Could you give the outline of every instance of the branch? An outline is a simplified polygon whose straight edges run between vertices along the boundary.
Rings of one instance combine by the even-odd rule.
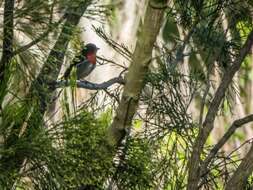
[[[120,76],[121,77],[116,77],[109,80],[105,82],[99,84],[90,82],[85,80],[77,80],[76,84],[78,88],[83,88],[91,90],[104,90],[116,83],[120,84],[124,84],[124,81],[122,77]],[[66,86],[70,86],[70,81],[62,80],[56,82],[56,87],[58,88]]]
[[[203,162],[203,164],[201,168],[201,176],[204,172],[205,173],[207,167],[209,163],[215,156],[220,149],[234,133],[235,132],[237,128],[241,127],[243,125],[253,121],[253,114],[252,114],[245,117],[234,121],[231,126],[228,130],[219,141],[212,149],[206,158]]]
[[[231,82],[236,72],[239,70],[242,63],[244,59],[249,52],[252,46],[253,42],[253,30],[251,30],[246,41],[240,50],[239,54],[234,62],[227,70],[224,75],[211,103],[209,109],[202,127],[201,127],[193,148],[192,154],[188,164],[189,168],[189,176],[188,181],[187,190],[197,189],[198,187],[198,183],[200,179],[200,169],[199,167],[201,159],[200,156],[203,150],[204,146],[205,143],[209,135],[213,128],[214,124],[214,120],[219,108],[221,102],[225,95],[225,93]]]

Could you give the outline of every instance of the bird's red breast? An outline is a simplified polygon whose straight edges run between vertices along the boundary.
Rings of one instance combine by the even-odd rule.
[[[90,63],[95,64],[96,64],[96,53],[92,52],[93,53],[88,53],[86,56],[87,59]]]

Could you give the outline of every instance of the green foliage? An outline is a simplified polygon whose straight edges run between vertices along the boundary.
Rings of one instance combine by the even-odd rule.
[[[175,22],[173,19],[173,16],[172,18],[168,17],[168,20],[167,18],[166,23],[163,29],[163,33],[162,33],[164,41],[167,43],[171,43],[171,42],[173,43],[176,39],[180,38],[178,37],[179,35],[176,23]]]
[[[5,134],[4,139],[4,143],[0,150],[0,168],[1,172],[0,176],[1,188],[13,186],[14,181],[18,181],[18,185],[22,185],[23,177],[28,176],[36,189],[75,189],[82,184],[94,184],[102,186],[105,179],[110,173],[111,168],[111,159],[100,147],[105,144],[104,137],[105,123],[98,121],[90,114],[86,112],[82,112],[50,129],[47,129],[42,126],[38,126],[27,129],[23,135],[19,135],[21,128],[14,128],[12,124],[7,127],[1,124],[1,134]],[[15,105],[9,106],[8,113],[3,116],[6,122],[9,117],[15,117],[16,122],[14,125],[19,127],[18,122],[25,122],[17,118],[22,118],[21,114],[26,112]],[[23,169],[24,171],[18,169],[18,165],[22,166],[24,159],[28,163]]]
[[[142,125],[143,125],[143,121],[141,120],[136,119],[136,120],[133,121],[133,127],[137,129],[141,129]]]
[[[157,163],[154,159],[152,153],[151,144],[149,144],[147,140],[141,139],[136,139],[132,138],[127,140],[124,153],[124,157],[118,162],[120,162],[114,177],[116,181],[118,187],[123,190],[144,190],[153,189],[155,185],[154,182],[155,175],[153,172],[155,168]]]
[[[112,161],[111,160],[101,147],[106,143],[104,139],[105,135],[105,129],[106,125],[102,125],[102,122],[98,122],[91,114],[84,112],[77,115],[73,118],[63,123],[63,140],[61,150],[64,154],[62,158],[64,166],[62,168],[64,175],[64,179],[65,183],[72,185],[65,189],[76,188],[80,184],[94,184],[98,186],[102,186],[106,178],[110,173]]]
[[[182,93],[184,87],[187,86],[190,93],[193,93],[198,83],[194,83],[194,78],[185,76],[177,71],[173,66],[167,65],[162,62],[158,69],[158,72],[153,72],[148,74],[146,78],[146,84],[147,88],[152,88],[153,93],[143,94],[143,97],[148,100],[148,106],[147,117],[149,117],[149,113],[153,119],[160,127],[163,123],[163,127],[170,131],[176,130],[179,134],[186,129],[191,127],[191,121],[190,117],[187,113],[187,107],[189,99],[185,99]],[[168,118],[165,120],[161,118]],[[167,94],[171,94],[168,96]]]
[[[71,189],[75,189],[81,185],[93,185],[99,188],[103,189],[106,181],[111,176],[116,176],[116,183],[123,189],[148,189],[152,187],[153,183],[153,171],[155,162],[152,159],[152,151],[147,141],[139,139],[129,139],[126,147],[127,151],[124,154],[125,159],[120,163],[120,166],[115,166],[112,161],[110,150],[106,148],[105,133],[112,117],[110,109],[104,113],[97,119],[91,114],[85,111],[80,111],[74,116],[66,115],[65,120],[49,128],[44,128],[42,124],[39,126],[34,123],[29,125],[35,127],[28,128],[21,134],[22,129],[12,127],[15,126],[21,126],[23,116],[29,110],[23,110],[23,107],[17,103],[8,106],[4,114],[5,125],[1,125],[1,134],[4,134],[4,144],[0,148],[0,185],[1,189],[9,188],[15,184],[21,189],[27,186],[37,189]],[[15,124],[10,125],[8,121],[15,121]]]
[[[113,111],[112,109],[108,108],[108,109],[104,111],[106,112],[101,113],[98,119],[98,122],[102,124],[101,125],[105,126],[109,126],[111,124],[113,117],[112,115]]]

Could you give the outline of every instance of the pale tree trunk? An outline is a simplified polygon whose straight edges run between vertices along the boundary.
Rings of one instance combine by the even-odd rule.
[[[166,5],[166,1],[162,1],[162,7],[159,2],[160,1],[150,0],[148,4],[143,23],[144,24],[140,23],[139,27],[140,31],[138,35],[137,43],[133,55],[133,59],[128,72],[126,76],[126,82],[121,100],[117,110],[116,115],[111,126],[110,127],[108,133],[108,141],[111,146],[117,146],[128,132],[131,127],[132,120],[136,111],[138,106],[139,98],[143,85],[144,78],[148,70],[149,63],[151,63],[153,46],[155,42],[161,26],[162,26],[162,20],[164,13],[164,5]]]
[[[192,116],[193,120],[197,120],[197,119],[199,115],[198,113],[196,101],[190,101],[191,96],[190,87],[183,82],[181,82],[182,90],[182,97],[184,97],[184,100],[185,104],[186,104],[190,102],[190,104],[187,110],[188,114],[189,114]],[[177,63],[179,66],[180,72],[184,75],[184,79],[180,81],[185,81],[189,82],[190,71],[190,67],[189,63],[190,59],[190,55],[188,55],[190,50],[188,49],[190,48],[189,45],[185,45],[185,47],[183,50],[183,54],[184,56],[181,62]],[[188,31],[184,31],[182,27],[181,26],[177,24],[180,40],[183,42],[188,37],[186,36],[190,34],[189,33]],[[202,61],[200,60],[199,60],[200,62]],[[199,58],[201,59],[200,56]]]

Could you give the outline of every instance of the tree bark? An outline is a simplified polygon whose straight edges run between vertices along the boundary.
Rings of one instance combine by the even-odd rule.
[[[14,14],[14,10],[15,0],[5,0],[4,7],[4,11],[3,30],[3,44],[2,57],[0,63],[0,106],[2,103],[3,99],[6,92],[5,92],[7,85],[8,78],[8,74],[7,69],[12,57],[13,48],[14,24],[13,26],[14,20],[13,21]]]
[[[144,23],[139,25],[140,31],[137,42],[135,50],[133,54],[133,59],[128,72],[126,76],[126,82],[122,97],[120,103],[116,112],[116,115],[108,131],[108,141],[111,146],[117,146],[121,141],[128,132],[126,131],[130,129],[132,120],[137,109],[139,98],[143,85],[144,78],[148,70],[148,66],[151,61],[152,57],[152,53],[153,47],[162,24],[162,20],[164,13],[164,7],[160,6],[162,1],[154,0],[149,0],[147,8],[144,19]],[[167,0],[163,0],[161,4],[166,5]]]
[[[213,128],[214,124],[215,117],[217,113],[221,102],[224,97],[225,93],[233,78],[236,72],[239,70],[242,63],[244,59],[251,49],[253,42],[253,31],[252,29],[245,43],[242,47],[237,57],[234,62],[228,69],[225,73],[218,88],[210,105],[209,109],[202,127],[201,127],[193,148],[192,154],[188,164],[189,170],[189,174],[187,188],[189,190],[193,190],[198,189],[198,185],[200,178],[200,164],[201,160],[200,156],[203,150],[204,146],[205,143],[209,135]]]

